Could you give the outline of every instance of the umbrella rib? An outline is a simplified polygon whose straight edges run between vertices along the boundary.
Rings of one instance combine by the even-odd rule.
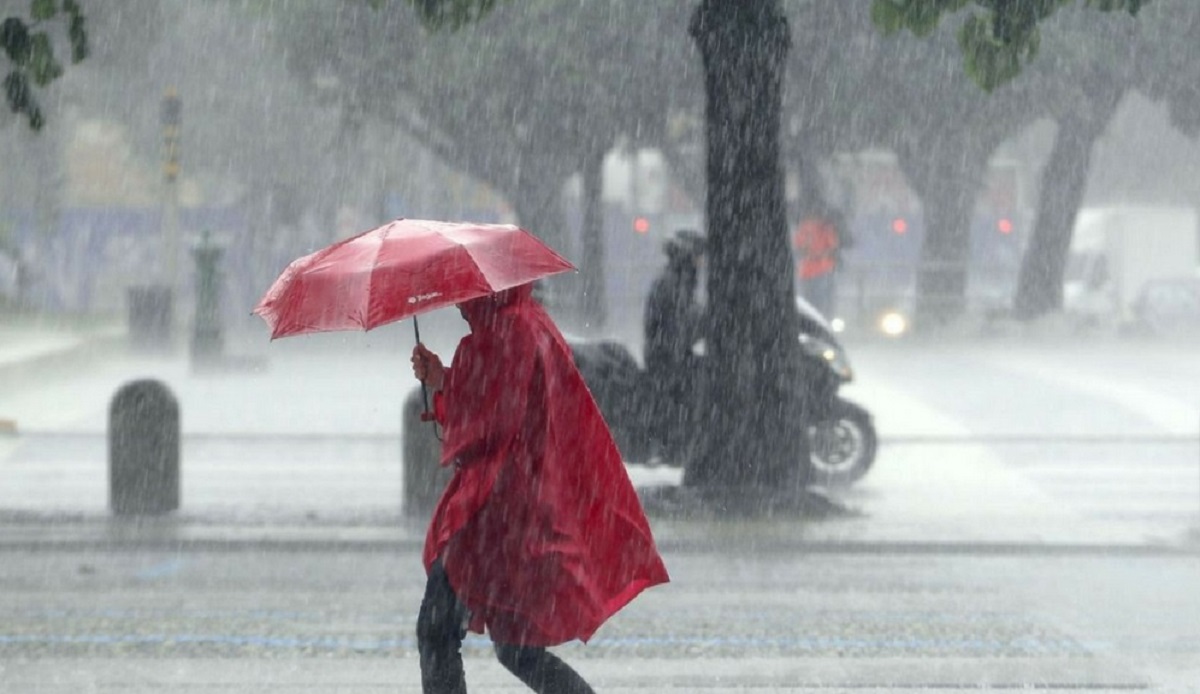
[[[372,238],[377,241],[374,257],[370,264],[367,276],[367,284],[362,311],[360,325],[365,330],[369,330],[373,327],[377,327],[371,325],[372,303],[376,300],[374,288],[377,274],[375,270],[382,254],[386,237],[386,232]]]
[[[462,246],[474,262],[474,265],[481,276],[492,290],[498,292],[522,284],[521,282],[509,282],[502,286],[495,286],[492,279],[485,270],[485,267],[491,267],[490,263],[486,262],[481,262],[481,257],[475,253],[475,246],[463,242]],[[523,233],[528,234],[529,232],[522,230],[518,227],[512,227],[511,230],[506,229],[506,233]],[[549,247],[544,248],[560,260],[566,261]],[[493,250],[489,245],[482,248],[488,251]],[[545,246],[541,241],[534,237],[538,244]],[[491,260],[490,254],[482,260]]]
[[[477,244],[458,242],[459,245],[472,261],[472,265],[485,284],[495,292],[501,291],[510,287],[499,287],[495,286],[485,270],[485,264],[481,262],[480,257],[474,252],[474,248]]]

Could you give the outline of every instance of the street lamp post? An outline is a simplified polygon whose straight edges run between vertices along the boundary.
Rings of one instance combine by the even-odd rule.
[[[179,250],[178,195],[177,183],[180,171],[182,108],[182,102],[174,88],[169,88],[163,97],[161,111],[161,122],[163,133],[163,234],[165,261],[161,270],[165,273],[164,282],[177,293],[178,262]]]
[[[160,247],[163,256],[157,274],[146,278],[149,282],[128,287],[129,333],[131,345],[136,348],[162,351],[171,350],[174,334],[174,305],[178,290],[178,267],[179,245],[177,180],[180,170],[180,132],[182,104],[177,92],[172,88],[166,91],[161,104],[161,123],[163,130],[163,167],[162,212]]]

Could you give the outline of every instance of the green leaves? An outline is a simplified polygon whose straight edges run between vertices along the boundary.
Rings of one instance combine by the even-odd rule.
[[[938,25],[943,14],[958,11],[971,0],[875,0],[872,5],[871,14],[873,22],[887,35],[906,29],[912,31],[916,36],[923,37],[929,35]]]
[[[25,73],[13,70],[4,79],[4,91],[11,110],[16,113],[22,113],[27,116],[30,127],[36,131],[41,129],[44,124],[44,118],[38,105],[34,100]]]
[[[29,23],[19,17],[9,17],[0,23],[0,46],[12,67],[3,80],[4,91],[10,110],[27,117],[30,127],[36,131],[44,126],[44,117],[34,96],[34,87],[45,87],[63,75],[64,71],[55,54],[52,38],[48,30],[34,30],[59,18],[61,13],[66,15],[67,37],[71,47],[71,63],[77,63],[86,58],[88,51],[86,26],[81,6],[76,0],[58,0],[31,0],[29,10]]]
[[[57,3],[53,0],[32,0],[30,13],[33,21],[44,21],[52,19],[57,13]]]
[[[27,63],[31,54],[32,44],[27,26],[19,18],[11,17],[0,24],[0,43],[11,62],[20,65]]]
[[[919,37],[927,36],[937,28],[943,16],[957,12],[970,5],[975,5],[957,33],[959,45],[963,53],[966,71],[980,87],[989,92],[1015,78],[1026,64],[1036,56],[1040,43],[1039,23],[1051,16],[1059,8],[1075,0],[873,0],[871,11],[873,23],[887,35],[907,29]],[[1151,0],[1083,0],[1084,6],[1102,12],[1125,11],[1134,16]]]
[[[983,17],[973,16],[964,23],[958,34],[958,43],[963,54],[967,73],[981,88],[988,92],[1013,79],[1021,72],[1022,66],[1036,55],[1040,40],[1036,27],[1026,30],[1021,35],[1010,33],[1008,41],[996,38],[993,24]]]
[[[89,49],[84,17],[80,6],[76,0],[63,0],[63,10],[68,16],[68,36],[72,49],[72,64],[79,63],[87,57]]]
[[[1124,10],[1135,16],[1140,10],[1144,6],[1148,4],[1151,0],[1085,0],[1085,5],[1105,12]]]
[[[489,13],[501,0],[406,0],[416,9],[426,27],[436,30],[443,29],[456,30],[477,21]],[[379,7],[387,0],[369,0],[373,6]]]
[[[29,72],[33,80],[38,86],[43,87],[63,74],[63,69],[54,56],[49,37],[44,31],[33,35],[31,57],[28,64]]]

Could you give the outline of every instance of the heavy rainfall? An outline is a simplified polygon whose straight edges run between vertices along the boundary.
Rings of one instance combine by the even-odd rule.
[[[1200,43],[1200,5],[1191,0],[986,2],[915,0],[0,0],[5,106],[0,109],[0,692],[453,692],[458,641],[471,691],[721,692],[1070,690],[1200,692]]]

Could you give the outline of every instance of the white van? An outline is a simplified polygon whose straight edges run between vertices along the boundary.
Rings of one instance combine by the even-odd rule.
[[[1200,266],[1197,210],[1186,207],[1114,206],[1081,208],[1076,220],[1064,278],[1064,310],[1071,316],[1083,322],[1099,325],[1125,325],[1135,320],[1135,302],[1148,283],[1155,280],[1196,275]]]

